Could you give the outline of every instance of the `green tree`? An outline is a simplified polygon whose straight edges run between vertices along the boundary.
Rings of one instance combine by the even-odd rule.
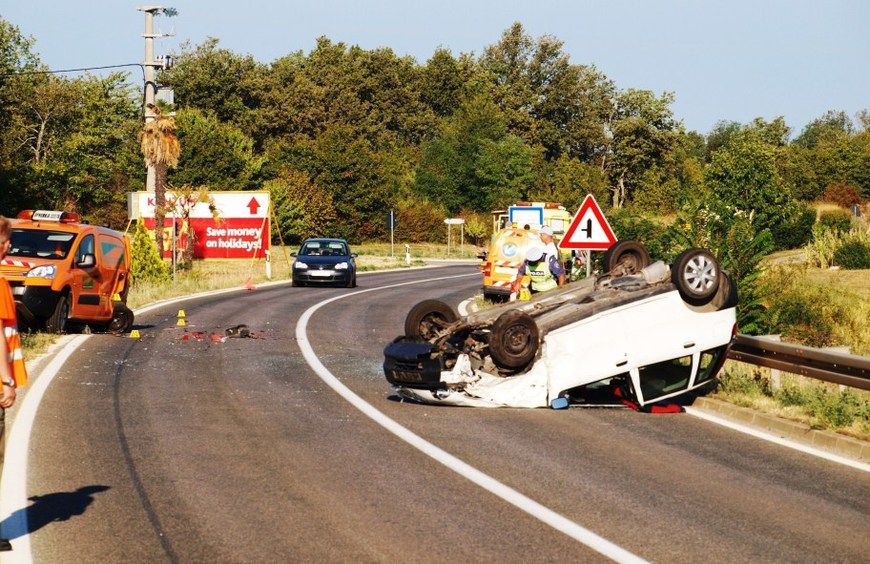
[[[307,237],[328,235],[336,222],[337,216],[330,196],[317,186],[306,172],[287,169],[279,177],[265,182],[263,187],[270,192],[276,223],[272,225],[272,239],[276,242],[282,240],[286,243],[298,243]]]
[[[260,96],[267,69],[250,56],[241,56],[220,47],[218,38],[209,37],[201,45],[193,46],[188,42],[184,43],[172,69],[160,73],[159,83],[173,87],[177,105],[181,108],[195,108],[215,114],[220,122],[233,124],[249,135],[253,132],[254,120],[252,109],[259,106],[261,100]]]
[[[711,195],[727,207],[747,213],[757,232],[767,229],[771,232],[778,248],[785,248],[792,239],[790,229],[799,223],[803,212],[780,177],[776,162],[777,150],[763,140],[753,130],[746,130],[734,138],[730,144],[716,152],[705,173],[706,185]]]
[[[473,83],[475,70],[472,58],[468,55],[461,55],[457,60],[448,49],[438,48],[419,72],[419,84],[421,100],[430,107],[436,116],[443,117],[452,115],[469,97],[469,91],[474,87]]]
[[[864,198],[870,197],[870,132],[865,126],[858,130],[845,113],[831,111],[807,125],[799,136],[787,149],[784,156],[782,168],[784,178],[794,189],[796,196],[804,200],[819,199],[829,185],[843,183],[855,186]]]
[[[664,93],[660,98],[650,91],[631,89],[620,93],[617,100],[616,109],[609,124],[609,129],[612,135],[611,145],[612,155],[606,162],[606,168],[610,177],[613,207],[618,209],[631,199],[643,176],[652,167],[672,159],[678,139],[678,123],[674,120],[670,106],[675,98],[672,93]]]
[[[607,143],[603,125],[613,111],[614,84],[593,67],[572,64],[563,49],[564,43],[555,37],[545,35],[535,40],[526,34],[520,23],[515,23],[503,33],[498,42],[486,48],[479,63],[486,92],[504,113],[510,132],[522,138],[531,146],[542,146],[547,160],[554,160],[564,153],[588,161],[600,155]]]
[[[462,210],[485,212],[511,201],[526,197],[534,183],[534,151],[518,137],[508,133],[505,117],[493,103],[483,97],[476,97],[460,109],[446,123],[440,135],[424,146],[422,160],[417,170],[414,185],[415,192],[425,199],[442,203],[450,214],[455,214]]]
[[[588,193],[593,194],[597,201],[602,204],[607,202],[609,193],[606,176],[600,167],[586,163],[574,157],[562,155],[554,162],[545,164],[543,174],[539,174],[538,184],[528,196],[531,201],[548,201],[561,203],[570,211],[577,211]]]
[[[182,109],[177,112],[176,121],[181,151],[177,168],[170,175],[174,184],[206,185],[213,190],[236,190],[254,187],[255,178],[262,164],[262,159],[255,156],[253,149],[253,140],[234,125],[221,122],[214,113],[201,111],[197,109]]]
[[[736,121],[721,120],[717,122],[708,134],[706,138],[706,148],[707,146],[706,160],[709,161],[714,153],[718,150],[730,144],[731,140],[743,130],[743,125]]]
[[[854,133],[854,125],[852,121],[845,112],[830,110],[820,117],[812,121],[804,128],[799,136],[794,141],[797,146],[805,148],[811,148],[816,147],[819,143],[829,142],[847,137]]]
[[[343,126],[332,126],[313,140],[300,139],[293,142],[277,143],[269,147],[270,176],[276,166],[299,170],[307,173],[311,178],[331,199],[340,221],[334,226],[334,234],[352,239],[368,239],[382,237],[386,234],[384,214],[408,181],[409,172],[405,163],[394,151],[380,150],[370,144],[354,128]]]

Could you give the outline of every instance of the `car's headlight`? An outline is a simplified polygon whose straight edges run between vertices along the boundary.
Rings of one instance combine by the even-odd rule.
[[[335,267],[336,270],[343,270],[348,268],[348,263],[346,262],[343,262],[336,264]]]
[[[42,265],[34,268],[27,272],[25,276],[29,278],[38,278],[53,279],[56,273],[56,269],[55,265]]]
[[[302,262],[297,261],[295,262],[294,263],[294,268],[299,269],[307,269],[308,267],[308,265],[307,264]]]

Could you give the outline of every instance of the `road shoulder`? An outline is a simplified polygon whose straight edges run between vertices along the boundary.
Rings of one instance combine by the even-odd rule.
[[[862,462],[870,462],[870,442],[829,431],[812,429],[807,425],[766,414],[708,397],[697,397],[693,403],[693,407],[750,427],[827,452]]]

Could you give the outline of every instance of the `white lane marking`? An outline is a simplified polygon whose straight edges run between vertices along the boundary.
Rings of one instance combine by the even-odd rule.
[[[48,387],[59,372],[70,355],[90,337],[87,335],[80,335],[69,342],[52,360],[29,387],[16,415],[15,421],[7,440],[6,458],[0,483],[0,518],[2,518],[2,537],[12,539],[13,551],[2,554],[2,563],[29,563],[33,561],[26,512],[28,502],[26,494],[27,460],[31,431],[39,405]]]
[[[870,472],[870,465],[793,441],[719,417],[708,412],[687,406],[685,409],[688,414],[725,427],[751,436],[815,456],[859,470]]]
[[[307,362],[322,380],[347,401],[378,424],[404,441],[460,475],[532,516],[605,556],[619,562],[647,562],[641,558],[509,487],[422,438],[382,413],[343,384],[321,363],[307,339],[306,328],[309,320],[318,309],[332,302],[362,293],[439,280],[451,279],[470,275],[459,275],[395,284],[341,295],[315,304],[305,311],[297,323],[296,336],[299,346]]]

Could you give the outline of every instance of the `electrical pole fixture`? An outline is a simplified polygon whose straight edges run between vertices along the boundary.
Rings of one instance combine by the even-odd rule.
[[[172,37],[175,33],[154,33],[153,19],[155,15],[163,15],[167,17],[175,17],[178,13],[175,8],[150,5],[145,5],[137,9],[145,14],[145,23],[143,36],[145,40],[145,59],[143,64],[144,74],[144,117],[146,123],[154,120],[156,115],[154,111],[157,90],[156,81],[156,68],[165,69],[171,68],[173,61],[172,57],[168,55],[155,59],[154,52],[154,38]],[[154,192],[154,168],[148,164],[147,169],[146,190]]]

